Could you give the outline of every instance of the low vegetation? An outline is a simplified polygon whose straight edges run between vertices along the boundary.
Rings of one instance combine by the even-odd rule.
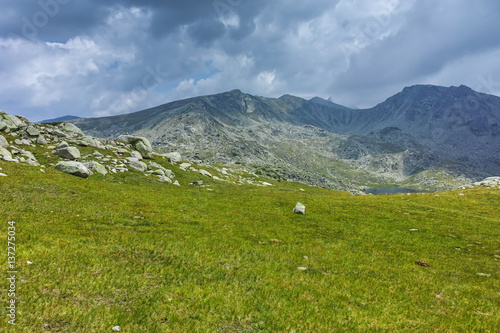
[[[260,187],[217,182],[195,173],[181,172],[174,166],[158,161],[174,171],[181,187],[159,182],[138,172],[79,178],[48,168],[42,174],[38,168],[0,161],[0,166],[8,177],[0,177],[0,220],[3,224],[0,240],[7,244],[7,221],[15,221],[17,230],[18,302],[16,326],[18,332],[111,332],[113,326],[121,326],[121,332],[285,332],[382,331],[495,332],[500,326],[500,190],[479,188],[455,192],[385,196],[357,196],[292,183],[271,181],[275,187]],[[306,205],[306,215],[295,215],[292,210],[297,201]],[[2,292],[0,299],[4,314],[8,296]],[[201,179],[207,187],[188,185],[192,181]],[[7,330],[7,319],[4,315],[0,330]]]

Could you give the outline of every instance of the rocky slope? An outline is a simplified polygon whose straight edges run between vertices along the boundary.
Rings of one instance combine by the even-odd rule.
[[[359,189],[362,185],[397,184],[431,190],[455,188],[486,177],[500,174],[500,98],[475,92],[464,86],[456,87],[412,86],[371,109],[353,110],[319,98],[307,100],[288,95],[276,99],[247,95],[238,90],[174,102],[139,112],[112,117],[72,120],[86,133],[99,137],[109,138],[128,133],[148,138],[159,151],[175,150],[192,159],[215,164],[242,164],[253,167],[257,173],[337,189]]]
[[[43,173],[48,168],[54,168],[62,173],[66,173],[83,178],[105,176],[109,174],[126,173],[132,172],[147,177],[152,177],[167,184],[182,186],[176,179],[176,175],[167,166],[177,163],[179,171],[192,173],[199,176],[200,180],[195,181],[192,185],[203,186],[203,178],[209,177],[216,181],[259,186],[273,186],[270,183],[260,180],[258,176],[240,168],[231,169],[227,168],[219,168],[208,165],[198,165],[184,160],[178,152],[171,152],[167,154],[159,154],[154,152],[147,138],[128,135],[122,135],[112,139],[100,139],[86,135],[77,127],[71,123],[48,124],[31,123],[23,117],[10,115],[0,110],[0,172],[2,163],[27,164]],[[10,176],[2,172],[1,177]]]

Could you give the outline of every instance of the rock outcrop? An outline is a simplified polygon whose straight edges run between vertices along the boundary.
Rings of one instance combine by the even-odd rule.
[[[20,163],[40,168],[40,172],[45,173],[45,166],[41,165],[37,159],[40,150],[44,151],[44,159],[57,170],[79,177],[86,178],[95,175],[106,175],[129,172],[141,173],[145,176],[153,176],[160,182],[180,186],[173,171],[162,166],[161,162],[177,163],[182,159],[179,153],[161,154],[154,153],[148,140],[140,137],[132,136],[121,136],[120,140],[112,139],[99,139],[86,135],[74,125],[58,124],[43,124],[31,123],[26,119],[19,116],[12,116],[0,111],[0,158],[1,162]],[[220,177],[213,176],[214,181],[235,182],[236,176],[229,173],[227,169],[219,169],[205,164],[204,167],[220,173]],[[188,163],[178,170],[198,175],[198,170],[191,167],[192,163]],[[85,148],[78,149],[75,145],[81,147],[95,147],[94,151],[88,155],[82,154]],[[239,182],[253,184],[254,180],[240,176]],[[142,162],[144,156],[150,159],[148,164]],[[206,175],[212,174],[208,171],[203,170]],[[35,147],[39,149],[30,151]]]
[[[487,178],[482,181],[474,183],[475,186],[479,186],[495,188],[500,188],[500,177],[490,177],[488,178]]]
[[[121,135],[116,138],[120,141],[131,144],[133,148],[137,150],[139,152],[145,157],[151,157],[153,152],[151,144],[147,138],[129,135]]]

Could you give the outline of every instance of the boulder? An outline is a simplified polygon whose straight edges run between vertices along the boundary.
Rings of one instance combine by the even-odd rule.
[[[36,143],[40,145],[44,145],[48,143],[44,136],[43,135],[39,135],[36,140]]]
[[[92,155],[97,158],[103,158],[104,156],[103,154],[96,150],[95,150]]]
[[[174,173],[170,170],[163,167],[157,163],[152,161],[151,160],[148,167],[149,169],[158,171],[159,170],[163,171],[164,175],[170,178],[175,178],[175,177]]]
[[[298,202],[294,208],[293,211],[296,214],[303,214],[303,215],[305,214],[305,210],[306,206],[299,202]]]
[[[7,128],[8,130],[8,128],[7,124],[3,121],[0,121],[0,132],[2,132],[6,130]]]
[[[7,129],[13,130],[15,131],[21,128],[26,127],[27,127],[27,124],[23,121],[17,117],[9,114],[3,113],[4,114],[0,114],[0,120],[7,125]]]
[[[15,115],[15,117],[16,117],[20,120],[27,124],[29,123],[29,121],[26,117],[19,115]]]
[[[75,160],[79,158],[80,158],[80,151],[75,147],[67,147],[63,148],[60,148],[55,150],[55,155],[56,155],[63,158],[71,160]]]
[[[1,135],[0,136],[0,148],[8,148],[9,146],[9,144],[7,140]]]
[[[176,163],[180,163],[182,161],[182,157],[180,153],[176,152],[171,152],[173,153],[164,154],[164,156],[168,158],[170,163],[174,164]]]
[[[11,160],[12,158],[12,154],[6,149],[2,147],[0,147],[0,157],[4,158],[2,159]]]
[[[85,134],[75,125],[71,123],[62,123],[60,126],[61,128],[67,132],[73,133],[79,136],[84,136]]]
[[[191,167],[191,164],[189,163],[183,163],[178,167],[182,170],[185,171]]]
[[[144,159],[143,158],[141,154],[137,151],[131,151],[130,154],[131,157],[136,159],[140,161]]]
[[[147,157],[151,157],[151,156],[153,152],[152,147],[148,139],[141,137],[129,135],[122,135],[118,136],[117,140],[126,143],[131,144],[133,148],[139,152],[144,156]]]
[[[137,170],[143,172],[147,170],[147,165],[144,163],[140,161],[136,161],[132,160],[133,161],[129,161],[128,166],[132,168]]]
[[[25,132],[29,137],[37,137],[41,134],[40,133],[37,128],[30,124],[27,128]]]
[[[159,181],[165,182],[172,183],[172,181],[169,177],[163,176],[158,176]]]
[[[96,139],[90,136],[85,136],[78,140],[77,140],[76,144],[80,146],[89,146],[94,147],[96,148],[101,146],[100,142]]]
[[[22,151],[20,154],[20,156],[25,157],[27,159],[31,159],[36,161],[36,158],[35,157],[31,152],[27,151]]]
[[[56,148],[57,149],[65,148],[69,147],[69,145],[66,141],[62,141]]]
[[[87,167],[87,169],[102,175],[106,175],[108,172],[105,167],[101,164],[97,162],[91,161],[92,162],[87,162],[83,164]]]
[[[212,177],[212,174],[209,172],[205,170],[201,169],[198,171],[201,175],[209,177]]]
[[[163,170],[159,169],[155,170],[151,173],[154,175],[163,176],[165,176],[165,172]]]
[[[55,169],[60,171],[80,177],[84,178],[88,178],[90,172],[87,167],[83,164],[79,162],[71,161],[63,161],[58,163],[55,167]]]
[[[32,166],[36,166],[36,167],[40,166],[39,162],[35,159],[32,159],[30,158],[26,160],[26,163]]]
[[[56,136],[64,138],[67,137],[67,134],[62,131],[58,129],[54,129],[56,130],[53,130],[51,134],[55,135]]]

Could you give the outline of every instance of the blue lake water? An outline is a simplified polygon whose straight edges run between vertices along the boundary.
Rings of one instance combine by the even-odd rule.
[[[400,194],[411,193],[419,193],[419,191],[411,189],[403,188],[379,188],[375,189],[371,189],[365,190],[365,193],[369,194],[378,195]]]

